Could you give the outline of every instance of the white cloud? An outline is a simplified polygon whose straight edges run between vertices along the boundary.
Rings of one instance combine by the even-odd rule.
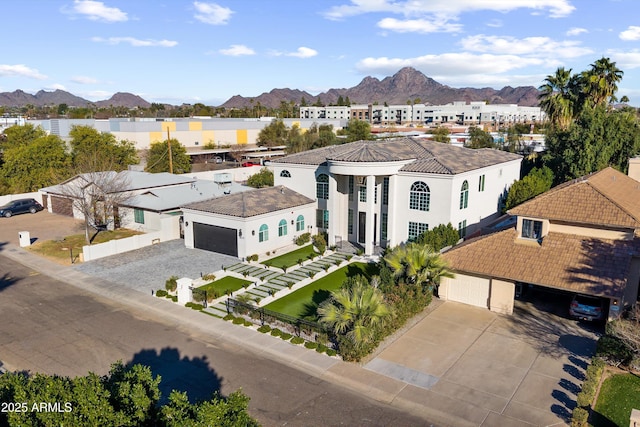
[[[640,50],[635,49],[630,51],[625,51],[609,50],[606,55],[609,56],[613,62],[616,62],[616,66],[622,70],[640,68]]]
[[[112,37],[106,38],[98,37],[94,37],[90,40],[97,42],[104,43],[112,45],[117,45],[123,43],[127,43],[134,47],[173,47],[179,43],[175,41],[165,40],[156,40],[150,39],[144,40],[138,39],[131,37]]]
[[[316,56],[319,53],[315,50],[307,47],[300,47],[295,51],[297,52],[292,52],[285,54],[288,56],[296,57],[301,58],[308,58]]]
[[[319,53],[315,50],[307,47],[299,47],[296,51],[292,52],[284,52],[273,50],[268,53],[273,56],[286,56],[302,58],[309,58],[317,55]]]
[[[74,4],[70,11],[62,11],[74,15],[81,15],[90,20],[108,22],[123,22],[128,20],[128,14],[115,7],[108,7],[103,2],[90,0],[74,0]]]
[[[55,90],[61,90],[65,91],[67,90],[65,86],[61,84],[54,84],[49,87],[49,88]]]
[[[475,35],[463,39],[461,42],[463,49],[471,51],[498,54],[529,55],[539,57],[573,58],[582,56],[593,53],[591,49],[580,46],[580,42],[576,41],[555,41],[547,37],[527,37],[520,39],[507,36],[503,37],[483,35]]]
[[[503,26],[503,24],[502,20],[496,19],[494,19],[492,20],[486,24],[488,27],[495,28],[499,28]]]
[[[436,55],[427,55],[410,58],[392,58],[382,57],[376,58],[370,57],[357,62],[356,67],[360,72],[381,75],[390,75],[405,67],[413,67],[428,75],[460,76],[501,73],[515,69],[533,66],[548,65],[548,61],[538,58],[530,58],[513,55],[504,55],[461,53],[447,53]]]
[[[32,78],[40,80],[44,80],[47,79],[47,76],[42,74],[36,69],[30,68],[23,64],[10,65],[4,64],[0,64],[0,76],[9,77],[23,77]]]
[[[582,34],[584,34],[590,32],[586,29],[585,28],[573,27],[574,28],[570,28],[566,33],[567,36],[576,36]]]
[[[535,12],[547,11],[548,15],[553,18],[565,17],[574,11],[575,7],[571,5],[570,0],[436,0],[402,0],[398,1],[388,0],[352,0],[347,4],[331,7],[325,14],[327,19],[337,20],[352,16],[369,13],[390,13],[401,14],[408,17],[435,15],[454,17],[466,12],[487,11],[493,11],[505,13],[521,9],[530,9]]]
[[[462,31],[462,24],[455,24],[445,20],[429,19],[418,19],[400,20],[393,18],[385,18],[377,23],[380,28],[397,32],[402,33],[410,32],[423,33],[448,32],[458,32]]]
[[[256,51],[244,45],[232,45],[227,49],[219,49],[219,53],[230,56],[239,56],[254,55]]]
[[[82,84],[94,84],[98,82],[98,80],[97,79],[85,76],[75,76],[71,78],[71,82]]]
[[[640,26],[630,26],[626,29],[628,30],[623,31],[619,34],[619,38],[626,41],[633,41],[640,40]]]
[[[234,12],[230,9],[226,7],[223,7],[215,3],[207,3],[195,1],[193,4],[197,12],[194,16],[198,20],[204,23],[214,25],[226,25]]]

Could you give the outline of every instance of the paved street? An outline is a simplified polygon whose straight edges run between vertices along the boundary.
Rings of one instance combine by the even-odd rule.
[[[125,308],[108,300],[40,274],[0,255],[0,360],[4,361],[9,369],[19,369],[73,376],[93,371],[100,374],[106,373],[111,363],[119,359],[127,363],[141,362],[149,365],[163,378],[162,387],[165,397],[170,389],[188,390],[190,397],[201,398],[216,390],[226,394],[240,388],[251,397],[250,412],[265,426],[305,426],[328,425],[369,426],[406,426],[429,425],[424,420],[401,410],[352,392],[254,351],[248,351],[226,340],[215,339],[201,330],[189,330],[189,314],[204,322],[215,319],[185,309],[185,324],[177,324],[169,315],[163,323],[156,312]],[[164,301],[157,301],[169,307],[176,307]]]

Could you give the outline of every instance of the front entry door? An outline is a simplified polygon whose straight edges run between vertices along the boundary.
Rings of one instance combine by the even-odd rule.
[[[361,243],[365,243],[366,233],[366,212],[359,212],[358,227],[358,242]]]

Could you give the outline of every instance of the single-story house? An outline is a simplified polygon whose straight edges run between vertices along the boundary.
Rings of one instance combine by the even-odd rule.
[[[317,202],[284,186],[274,186],[231,194],[181,206],[184,220],[184,238],[186,247],[202,249],[243,258],[255,254],[261,254],[291,245],[297,236],[307,232],[313,232],[313,221]]]

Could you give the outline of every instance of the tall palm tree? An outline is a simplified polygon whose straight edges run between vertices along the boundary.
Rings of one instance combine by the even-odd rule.
[[[571,69],[566,70],[563,66],[556,70],[555,74],[547,76],[544,81],[545,83],[538,88],[542,92],[539,94],[540,106],[547,115],[552,124],[562,129],[567,129],[574,115],[574,107],[576,100],[575,85],[576,81],[571,75]]]
[[[587,99],[591,99],[595,105],[601,105],[616,101],[615,93],[618,89],[617,83],[621,81],[624,72],[617,67],[615,62],[613,62],[608,58],[603,57],[591,64],[591,69],[583,73],[585,82],[585,90],[587,95]]]
[[[338,290],[332,292],[331,298],[323,302],[317,310],[320,317],[319,322],[328,326],[338,335],[346,335],[356,347],[371,342],[373,338],[376,326],[383,323],[390,312],[384,301],[382,292],[370,285],[366,278],[360,276],[352,282],[351,286],[345,286]]]

